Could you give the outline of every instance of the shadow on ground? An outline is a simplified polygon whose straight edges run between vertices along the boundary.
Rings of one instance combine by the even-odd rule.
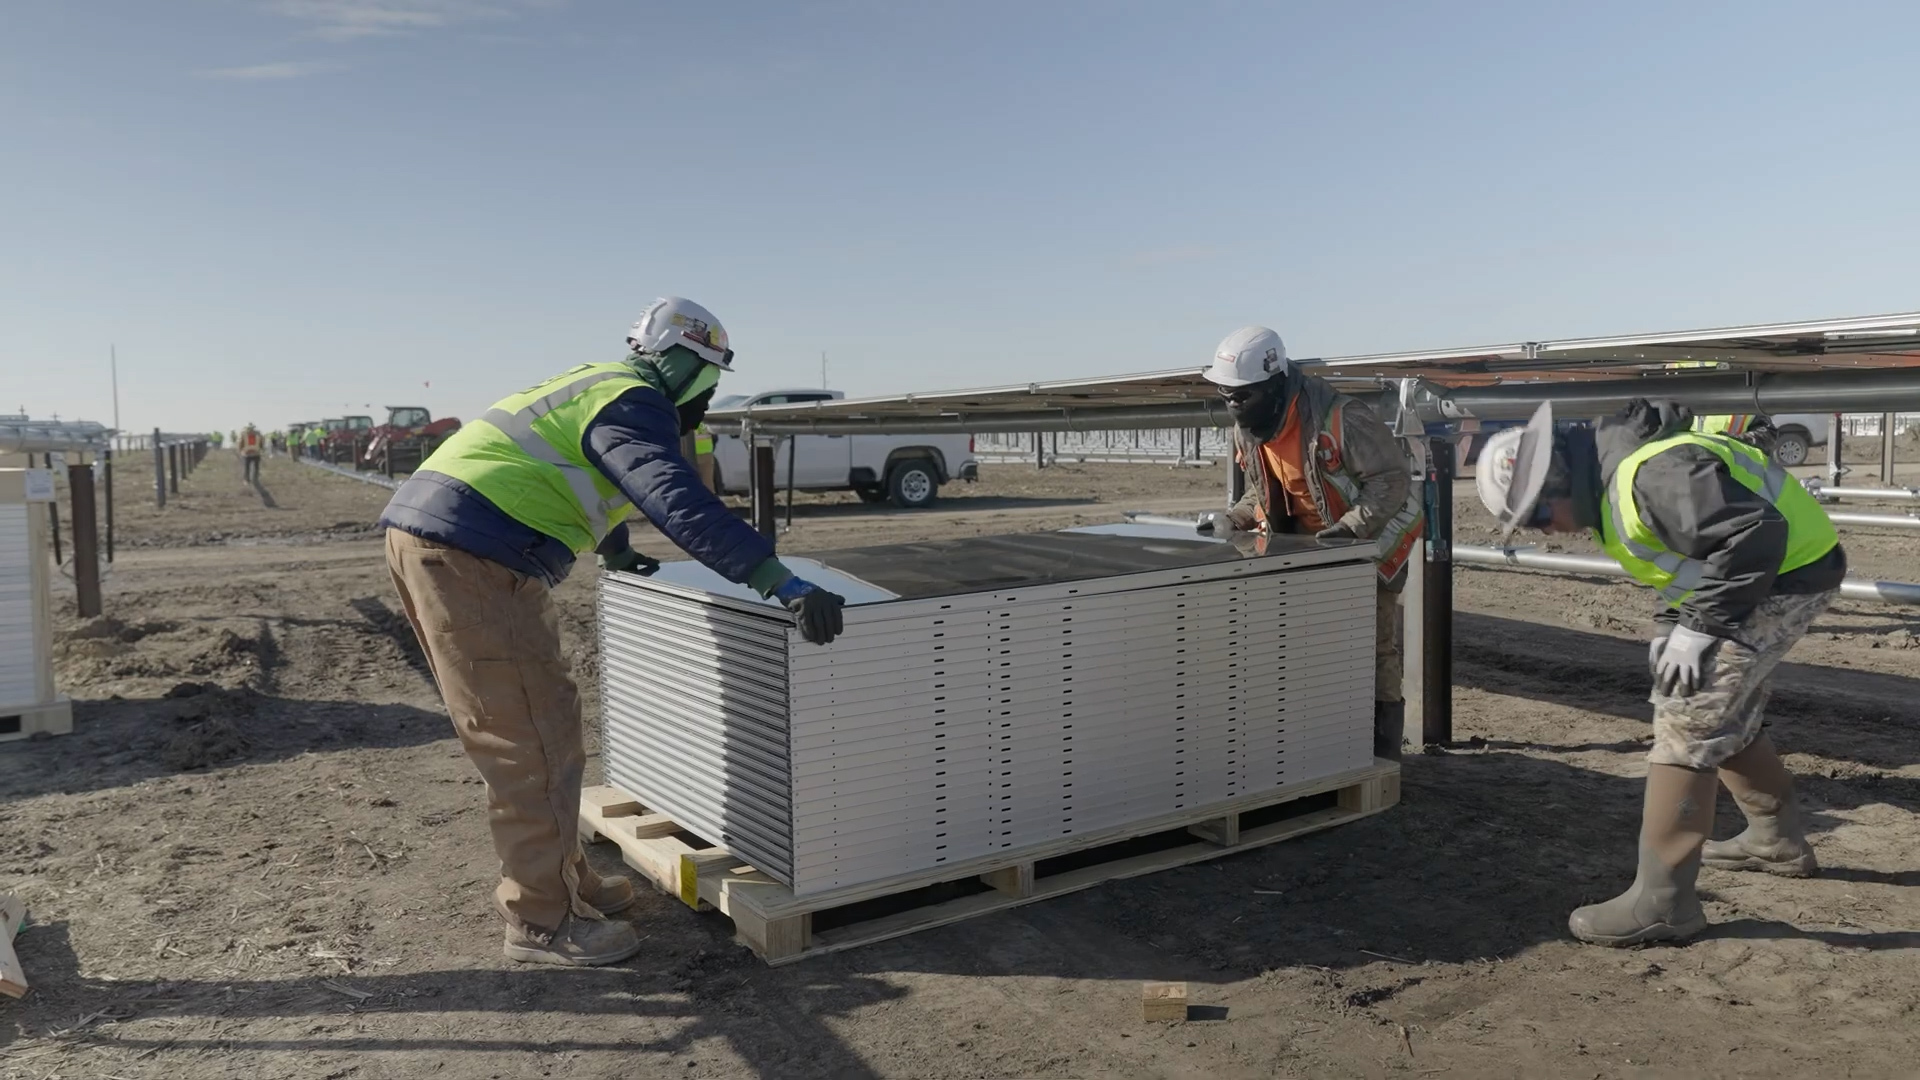
[[[1454,685],[1611,714],[1651,725],[1645,643],[1581,630],[1456,611],[1454,645]],[[1777,668],[1767,714],[1782,724],[1778,740],[1787,752],[1799,751],[1878,768],[1893,769],[1920,762],[1920,679],[1820,665],[1785,663]],[[1539,746],[1564,753],[1583,749],[1632,749],[1629,743]]]
[[[253,1051],[329,1054],[413,1050],[449,1055],[497,1052],[555,1055],[578,1051],[684,1054],[709,1039],[721,1038],[761,1076],[860,1078],[877,1076],[824,1022],[906,996],[906,991],[871,976],[815,972],[801,977],[775,975],[742,952],[695,950],[672,963],[588,969],[529,966],[262,979],[96,980],[81,975],[65,922],[31,927],[19,938],[24,962],[33,973],[33,997],[0,1017],[0,1049],[28,1035],[72,1046],[101,1048],[136,1054]],[[475,1011],[499,1016],[496,1038],[428,1035],[435,1017]],[[327,1023],[368,1014],[416,1014],[414,1023],[381,1025],[381,1034],[361,1034]],[[150,1026],[135,1034],[115,1026],[148,1017],[166,1020],[173,1035]],[[558,1033],[535,1017],[566,1016]],[[656,1033],[631,1038],[637,1026]]]
[[[414,746],[454,738],[446,715],[406,705],[293,699],[242,687],[233,689],[184,682],[175,697],[133,700],[75,700],[73,734],[0,745],[0,803],[43,795],[114,789],[155,777],[225,766],[279,761],[316,751]]]

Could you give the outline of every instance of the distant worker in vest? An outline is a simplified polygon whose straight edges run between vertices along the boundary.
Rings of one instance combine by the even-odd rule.
[[[319,455],[318,449],[322,440],[324,432],[320,425],[316,424],[307,428],[302,435],[301,440],[305,452],[305,456],[311,459],[318,459]]]
[[[694,432],[695,466],[702,482],[710,491],[715,489],[714,465],[715,441],[713,434],[705,424],[701,424]]]
[[[775,556],[772,545],[705,488],[682,452],[682,437],[696,429],[734,356],[723,328],[708,310],[683,298],[655,301],[629,331],[625,361],[584,364],[510,396],[447,439],[399,489],[383,513],[390,573],[464,746],[487,783],[491,835],[502,867],[494,907],[506,923],[504,954],[515,961],[570,965],[614,964],[640,949],[632,925],[604,919],[635,900],[629,879],[595,875],[581,852],[576,832],[585,759],[579,698],[562,650],[551,589],[568,576],[577,556],[594,551],[607,571],[652,573],[660,564],[632,550],[624,518],[636,506],[666,537],[710,569],[788,608],[807,642],[829,644],[842,629],[842,598],[794,576]]]
[[[1367,405],[1289,364],[1281,338],[1271,329],[1255,326],[1238,330],[1223,340],[1205,377],[1218,386],[1234,421],[1235,457],[1246,478],[1247,493],[1233,509],[1203,515],[1199,530],[1221,537],[1245,532],[1302,533],[1321,539],[1373,540],[1377,570],[1374,756],[1400,761],[1405,724],[1402,685],[1402,631],[1398,599],[1407,578],[1407,564],[1423,536],[1424,514],[1420,490],[1412,484],[1412,463],[1395,436]]]
[[[210,442],[215,450],[222,448],[223,438],[222,433],[215,431],[209,434]]]
[[[1773,669],[1834,599],[1846,573],[1846,557],[1826,513],[1801,484],[1752,446],[1732,436],[1693,432],[1687,411],[1669,402],[1633,401],[1616,418],[1556,431],[1551,404],[1542,404],[1528,425],[1491,435],[1477,465],[1477,491],[1506,536],[1522,525],[1557,534],[1592,530],[1607,553],[1663,599],[1649,649],[1654,716],[1635,881],[1621,896],[1573,911],[1569,929],[1580,940],[1609,947],[1689,938],[1707,925],[1694,885],[1700,866],[1808,877],[1817,871],[1792,783],[1764,726]],[[1747,828],[1731,840],[1711,841],[1718,777],[1743,812]]]
[[[238,443],[242,458],[244,483],[259,484],[261,458],[263,451],[263,442],[261,434],[254,425],[248,424],[239,435]]]

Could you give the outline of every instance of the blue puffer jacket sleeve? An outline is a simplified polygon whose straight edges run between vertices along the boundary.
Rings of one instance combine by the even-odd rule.
[[[697,560],[733,582],[748,584],[774,556],[772,544],[736,515],[701,483],[699,476],[681,452],[678,413],[659,392],[647,387],[636,387],[601,409],[584,434],[581,448],[588,462],[600,470],[667,538]]]

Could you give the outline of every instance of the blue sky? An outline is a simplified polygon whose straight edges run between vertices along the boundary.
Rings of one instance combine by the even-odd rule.
[[[619,358],[625,327],[654,295],[679,292],[711,307],[731,330],[740,369],[722,391],[817,382],[823,349],[836,387],[863,394],[1198,365],[1233,327],[1262,321],[1306,356],[1916,309],[1916,84],[1897,44],[1920,34],[1920,6],[1908,4],[1640,3],[697,3],[579,0],[10,0],[0,39],[0,409],[110,420],[107,350],[119,349],[123,427],[263,426],[404,402],[471,417],[497,398],[577,362]]]

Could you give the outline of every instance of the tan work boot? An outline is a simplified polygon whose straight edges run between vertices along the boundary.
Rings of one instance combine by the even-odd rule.
[[[1806,836],[1790,774],[1786,770],[1768,736],[1764,735],[1721,766],[1720,777],[1746,818],[1747,826],[1743,832],[1725,841],[1706,841],[1702,855],[1703,864],[1714,869],[1759,871],[1789,877],[1809,877],[1817,874],[1817,860]]]
[[[631,907],[636,899],[636,893],[631,880],[623,876],[601,877],[589,871],[581,880],[581,898],[604,915],[617,913]]]
[[[1626,892],[1608,901],[1575,909],[1569,919],[1569,930],[1579,941],[1617,948],[1661,940],[1680,941],[1692,936],[1708,925],[1695,890],[1704,838],[1711,830],[1717,781],[1714,773],[1658,764],[1649,767],[1644,805],[1638,870],[1634,883]]]
[[[539,963],[569,966],[602,966],[625,960],[639,951],[641,943],[632,926],[624,922],[592,920],[568,914],[557,929],[549,931],[541,928],[509,926],[505,934],[504,954],[508,959],[526,963]]]

